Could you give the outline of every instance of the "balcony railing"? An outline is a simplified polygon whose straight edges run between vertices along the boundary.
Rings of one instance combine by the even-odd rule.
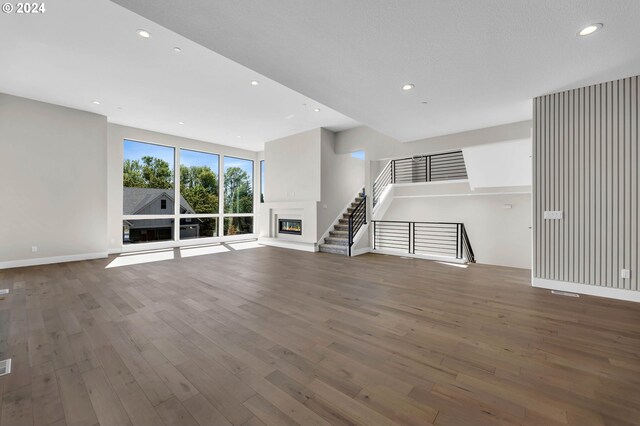
[[[387,249],[412,254],[429,255],[459,259],[466,259],[467,262],[474,263],[475,257],[465,228],[464,223],[433,222],[388,221],[373,221],[373,250],[382,250]]]
[[[445,153],[426,155],[420,155],[406,158],[390,160],[376,179],[374,183],[373,192],[373,205],[376,205],[385,188],[390,184],[424,182],[450,180],[467,179],[467,175],[466,168],[462,151],[454,151]]]

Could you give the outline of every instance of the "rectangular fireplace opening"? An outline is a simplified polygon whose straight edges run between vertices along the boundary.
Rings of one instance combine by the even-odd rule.
[[[302,235],[302,220],[292,219],[279,219],[279,227],[278,232],[283,234]]]

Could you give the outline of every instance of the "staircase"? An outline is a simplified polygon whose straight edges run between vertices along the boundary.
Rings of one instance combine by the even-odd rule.
[[[343,216],[330,232],[330,236],[324,239],[324,244],[320,244],[319,248],[320,252],[344,255],[349,256],[349,217],[362,200],[364,196],[364,192],[361,192],[355,199],[347,209]]]

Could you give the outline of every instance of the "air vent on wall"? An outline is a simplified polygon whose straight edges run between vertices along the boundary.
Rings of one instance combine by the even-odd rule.
[[[552,290],[551,293],[555,295],[559,295],[573,297],[580,297],[580,295],[579,294],[567,292],[561,291]]]
[[[11,371],[11,359],[8,359],[0,361],[0,376],[6,375],[10,373]]]

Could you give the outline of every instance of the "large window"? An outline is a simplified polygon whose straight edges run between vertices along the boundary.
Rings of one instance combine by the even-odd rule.
[[[224,235],[231,235],[253,233],[253,216],[252,218],[254,200],[253,197],[253,161],[226,156],[224,158],[224,211],[225,215],[224,228]]]
[[[181,212],[180,225],[180,240],[188,239],[214,237],[219,236],[218,223],[218,217],[213,217],[219,215],[219,156],[215,154],[180,149],[180,188],[181,200],[188,208]]]
[[[184,240],[253,233],[254,188],[253,181],[253,161],[225,156],[223,165],[224,177],[220,177],[221,157],[216,154],[126,140],[124,145],[123,180],[123,244],[147,243],[158,241]],[[176,176],[175,164],[179,164],[179,175]],[[224,191],[219,187],[224,180]]]
[[[181,194],[189,208],[187,213],[204,214],[218,214],[219,202],[219,185],[218,181],[219,159],[218,155],[182,149],[180,151],[180,190]]]
[[[224,156],[224,168],[225,174],[224,179],[225,193],[224,191],[225,201],[225,214],[244,214],[253,212],[253,161]]]
[[[123,215],[148,215],[173,214],[175,193],[174,186],[174,148],[125,140],[124,145],[123,184]]]

